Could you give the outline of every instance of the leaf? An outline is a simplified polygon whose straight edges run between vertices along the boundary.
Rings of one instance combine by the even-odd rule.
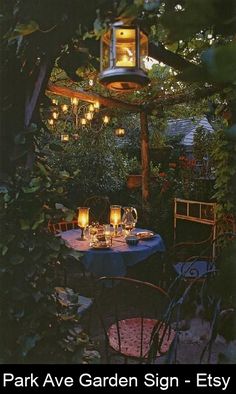
[[[25,144],[26,140],[25,135],[21,133],[20,133],[16,135],[14,139],[15,144],[20,145],[21,143],[21,145]]]
[[[221,82],[236,82],[236,43],[231,43],[226,45],[214,48],[210,48],[202,53],[201,57],[203,61],[207,68],[208,72],[210,76],[214,81]]]
[[[36,165],[39,169],[42,175],[47,176],[48,176],[48,172],[43,164],[39,162],[37,162]]]
[[[30,229],[30,225],[29,221],[25,219],[21,219],[20,221],[20,225],[22,230],[28,230]]]
[[[160,6],[160,0],[153,0],[151,1],[151,0],[149,1],[144,3],[143,8],[147,11],[153,11],[159,8]],[[135,3],[136,4],[140,6],[142,4],[140,4],[141,2],[136,0]]]
[[[32,229],[33,230],[35,230],[38,226],[44,222],[45,218],[45,217],[44,213],[41,213],[41,214],[36,222],[33,224]]]
[[[23,338],[20,339],[22,352],[22,356],[25,357],[26,357],[30,350],[31,350],[35,347],[36,343],[40,340],[40,336],[38,334],[34,334],[36,335],[27,336]]]
[[[9,31],[4,37],[5,39],[12,40],[19,36],[25,36],[33,33],[39,30],[39,27],[38,23],[32,20],[27,23],[23,24],[21,23],[17,23],[13,31],[9,33]]]
[[[61,144],[54,142],[53,142],[49,144],[49,148],[54,151],[58,152],[62,152],[64,149]]]
[[[70,174],[66,171],[64,170],[65,171],[60,171],[59,174],[62,179],[66,179],[70,178]]]
[[[10,259],[10,263],[13,265],[18,265],[24,262],[24,257],[21,255],[15,254],[17,255],[13,255]]]
[[[22,188],[23,192],[27,194],[31,193],[35,193],[38,189],[39,191],[40,185],[32,187],[24,187]]]
[[[8,248],[5,244],[2,250],[2,254],[3,256],[7,253],[8,249]]]
[[[66,211],[65,220],[69,222],[72,221],[75,215],[74,211],[70,210],[68,210]]]

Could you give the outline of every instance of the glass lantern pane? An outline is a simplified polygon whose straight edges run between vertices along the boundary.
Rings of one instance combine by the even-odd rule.
[[[135,67],[136,65],[136,31],[135,29],[121,28],[120,29],[116,29],[115,33],[116,41],[116,53],[115,66],[118,67]]]
[[[143,69],[145,69],[145,62],[146,58],[148,55],[148,38],[141,30],[140,33],[140,67]]]
[[[105,33],[102,39],[102,71],[110,66],[110,45],[111,33],[110,31],[106,33]]]

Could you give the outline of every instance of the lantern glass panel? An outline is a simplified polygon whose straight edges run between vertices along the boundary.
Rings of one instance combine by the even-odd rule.
[[[102,71],[110,66],[110,47],[111,33],[110,31],[105,34],[104,35],[102,41]]]
[[[140,67],[143,69],[145,69],[145,60],[148,55],[148,38],[141,30],[140,32]]]
[[[115,30],[116,46],[116,53],[115,66],[118,67],[135,67],[136,65],[136,29],[120,28]]]

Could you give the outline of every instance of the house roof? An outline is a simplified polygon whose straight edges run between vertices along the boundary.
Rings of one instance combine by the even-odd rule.
[[[183,135],[182,140],[181,138],[180,144],[186,146],[191,146],[193,145],[194,133],[195,133],[197,128],[201,126],[203,126],[205,130],[210,131],[208,132],[213,132],[214,130],[211,125],[208,121],[206,117],[203,118],[194,120],[190,119],[177,119],[168,121],[167,129],[166,130],[166,134],[169,136],[174,136]]]

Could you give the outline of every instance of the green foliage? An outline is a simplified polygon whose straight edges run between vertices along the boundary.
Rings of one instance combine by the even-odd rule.
[[[214,196],[219,204],[219,215],[227,214],[231,214],[236,215],[236,206],[235,202],[236,188],[236,144],[229,139],[228,139],[224,129],[220,129],[216,134],[216,138],[214,146],[213,155],[214,160],[215,164],[215,173],[216,177],[215,188],[216,191]]]
[[[64,170],[74,175],[68,182],[67,186],[70,190],[74,190],[76,195],[84,198],[91,195],[112,193],[121,190],[125,182],[128,169],[128,159],[117,146],[117,142],[114,133],[113,126],[99,129],[95,126],[90,129],[85,128],[81,128],[79,132],[79,140],[64,143],[63,150],[60,155],[49,152],[48,159],[55,169],[62,171]],[[62,146],[63,143],[57,142]],[[47,151],[45,146],[44,151]]]
[[[12,362],[16,363],[35,362],[69,362],[82,360],[83,354],[83,346],[81,347],[80,337],[83,336],[82,332],[76,336],[69,335],[69,330],[73,328],[77,322],[78,318],[74,313],[68,315],[65,320],[62,307],[55,297],[55,290],[58,268],[63,265],[67,258],[71,256],[76,260],[80,260],[80,253],[73,251],[65,245],[63,241],[51,234],[47,230],[48,221],[60,217],[64,214],[55,208],[55,201],[61,196],[57,194],[58,184],[62,184],[66,180],[63,173],[59,179],[57,174],[41,162],[36,162],[32,171],[19,168],[15,176],[6,188],[2,188],[0,199],[0,210],[1,234],[0,253],[1,257],[0,272],[1,306],[0,312],[1,350],[1,362]]]

